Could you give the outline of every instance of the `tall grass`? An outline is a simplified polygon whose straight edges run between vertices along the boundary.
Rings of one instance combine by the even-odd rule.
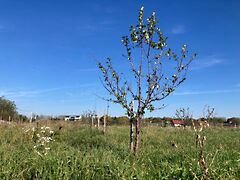
[[[37,124],[5,125],[0,125],[0,179],[188,179],[201,178],[201,170],[199,169],[197,151],[195,144],[195,138],[193,130],[189,129],[147,127],[143,128],[142,147],[137,156],[130,154],[128,148],[128,127],[113,126],[109,127],[106,136],[99,131],[75,122],[46,122],[48,121]],[[239,129],[222,128],[206,129],[206,135],[208,139],[205,149],[208,164],[211,164],[210,173],[211,178],[228,179],[240,179],[240,133]],[[50,150],[46,155],[41,156],[34,151],[34,143],[30,131],[26,132],[26,129],[30,129],[38,126],[50,126],[54,131],[53,142],[49,144]],[[211,160],[214,156],[214,161]],[[60,126],[62,127],[59,131]]]

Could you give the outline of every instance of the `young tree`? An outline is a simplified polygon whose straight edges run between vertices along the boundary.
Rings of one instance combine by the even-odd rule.
[[[176,114],[175,114],[178,119],[183,120],[192,118],[192,116],[189,111],[189,108],[180,108],[176,110]]]
[[[175,114],[176,118],[177,118],[184,121],[184,125],[187,126],[192,125],[193,116],[192,115],[190,112],[189,108],[180,108],[178,109],[177,109]]]
[[[94,110],[92,111],[93,110],[90,110],[83,112],[82,117],[82,121],[86,123],[89,123],[92,128],[94,128],[94,126],[95,122],[94,122],[97,116],[96,112]]]
[[[138,22],[136,26],[130,26],[130,36],[122,36],[122,42],[126,50],[126,54],[124,56],[128,61],[130,68],[129,73],[127,73],[128,79],[125,78],[114,69],[110,58],[107,58],[106,64],[99,63],[99,67],[103,75],[104,79],[102,82],[105,89],[114,97],[107,100],[121,105],[126,111],[130,121],[130,149],[136,153],[139,147],[141,127],[141,121],[146,111],[153,111],[161,108],[164,106],[157,106],[156,102],[164,99],[172,93],[173,93],[178,86],[185,81],[188,68],[190,64],[196,55],[196,53],[190,57],[187,56],[188,53],[186,45],[182,45],[181,55],[179,56],[167,47],[167,39],[163,34],[161,30],[156,26],[158,22],[154,11],[146,21],[143,20],[144,8],[141,7],[138,18]],[[133,138],[133,127],[135,127],[135,133]],[[137,107],[133,107],[135,103]]]
[[[209,121],[213,119],[215,115],[215,108],[213,108],[209,106],[206,105],[204,108],[203,113],[203,117],[199,122],[199,126],[197,127],[193,121],[193,127],[195,132],[196,140],[196,146],[198,154],[198,164],[200,167],[202,174],[202,179],[207,180],[211,179],[210,176],[210,168],[211,164],[209,165],[206,161],[207,157],[206,155],[205,148],[207,137],[205,131],[209,126]],[[214,159],[214,155],[212,161],[212,163]],[[217,154],[217,151],[216,152]]]

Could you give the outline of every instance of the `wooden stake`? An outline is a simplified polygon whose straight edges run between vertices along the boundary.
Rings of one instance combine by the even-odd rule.
[[[97,119],[97,127],[99,131],[100,128],[100,116],[98,116]]]
[[[106,126],[107,120],[107,116],[108,115],[104,114],[104,121],[103,130],[103,134],[107,133],[106,132]]]
[[[91,120],[91,127],[94,128],[94,117],[92,115]]]
[[[129,146],[130,150],[132,153],[134,149],[133,134],[134,128],[133,130],[134,126],[133,122],[134,124],[133,117],[130,117],[129,122],[130,120],[130,135],[129,139],[130,137],[129,141],[130,139]],[[134,100],[132,100],[131,105],[131,111],[134,112]]]

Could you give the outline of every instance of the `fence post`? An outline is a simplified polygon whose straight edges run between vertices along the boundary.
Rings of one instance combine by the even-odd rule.
[[[91,127],[94,128],[94,117],[92,115],[91,120]]]
[[[99,131],[100,128],[100,116],[98,116],[97,119],[97,127]]]
[[[107,116],[108,115],[104,114],[104,120],[103,133],[104,135],[106,132],[106,126],[107,120]]]

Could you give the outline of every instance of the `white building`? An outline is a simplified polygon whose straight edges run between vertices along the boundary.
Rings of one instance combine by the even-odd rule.
[[[79,115],[71,115],[73,116],[68,115],[64,117],[64,120],[67,121],[74,121],[81,120],[81,116]]]

